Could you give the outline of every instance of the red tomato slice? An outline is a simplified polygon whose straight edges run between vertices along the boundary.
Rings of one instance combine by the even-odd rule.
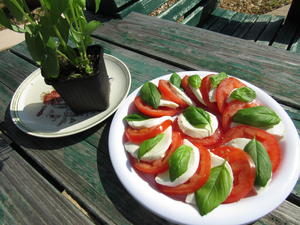
[[[146,104],[145,104],[140,96],[137,96],[134,101],[134,103],[138,110],[141,112],[145,115],[152,117],[170,116],[171,116],[175,115],[178,111],[179,110],[171,108],[165,107],[158,107],[158,109],[154,109],[153,107]]]
[[[221,120],[223,129],[226,130],[228,130],[230,127],[231,121],[232,123],[232,118],[238,110],[246,108],[253,107],[259,105],[258,103],[248,103],[237,101],[232,101],[227,105],[222,114],[222,118]]]
[[[171,120],[167,120],[160,124],[160,125],[149,128],[133,129],[135,128],[127,127],[125,130],[125,137],[126,137],[128,141],[135,143],[140,143],[150,138],[152,138],[161,133],[165,131],[168,127],[172,125],[172,121]]]
[[[166,153],[165,157],[161,159],[156,160],[150,163],[151,162],[147,162],[139,161],[131,157],[132,161],[131,161],[134,168],[138,170],[139,171],[149,174],[157,174],[166,171],[168,168],[168,160],[173,153],[177,148],[183,144],[183,140],[180,133],[177,132],[173,132],[172,137],[172,142],[169,148]]]
[[[197,98],[192,91],[189,85],[188,80],[189,76],[186,75],[182,80],[181,83],[181,85],[185,92],[192,100],[193,101],[196,103],[197,103],[197,105],[203,106],[203,105]]]
[[[175,187],[170,187],[157,184],[159,189],[160,190],[164,193],[168,194],[172,194],[176,195],[181,194],[186,194],[194,192],[204,185],[208,179],[210,172],[211,163],[211,159],[210,154],[207,148],[197,143],[197,147],[200,152],[200,160],[198,168],[194,175],[186,182],[183,184],[179,185]]]
[[[218,85],[216,92],[216,96],[217,106],[219,110],[219,111],[221,114],[224,110],[226,105],[228,104],[227,101],[226,101],[233,89],[240,88],[240,87],[247,86],[237,79],[232,77],[230,77],[225,79]]]
[[[211,110],[215,112],[219,111],[218,110],[216,102],[210,102],[209,99],[209,92],[211,88],[211,86],[210,77],[214,75],[215,74],[212,74],[205,76],[202,80],[200,89],[203,99],[206,104],[207,107]]]
[[[174,102],[178,104],[181,108],[185,108],[189,106],[188,105],[184,100],[177,96],[171,88],[170,83],[168,81],[164,80],[159,80],[158,88],[161,94],[163,99],[169,100]]]
[[[228,203],[235,202],[248,195],[252,191],[255,179],[256,173],[255,165],[251,158],[247,153],[240,149],[229,146],[222,146],[215,149],[211,150],[211,152],[227,160],[231,167],[233,172],[234,180],[233,184],[233,188],[230,194],[224,202],[224,203]]]
[[[224,134],[222,143],[226,143],[233,139],[238,138],[247,138],[251,139],[255,138],[263,144],[269,156],[272,163],[272,172],[275,172],[280,164],[282,151],[280,146],[276,138],[272,135],[261,129],[245,125],[239,125],[241,126],[234,127],[229,130]]]

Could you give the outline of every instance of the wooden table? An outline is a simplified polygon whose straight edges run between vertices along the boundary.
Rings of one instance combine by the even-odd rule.
[[[62,138],[49,139],[39,138],[27,135],[21,131],[13,124],[9,115],[9,104],[15,90],[24,79],[37,68],[31,59],[23,43],[7,51],[0,52],[0,127],[1,133],[0,146],[0,224],[160,224],[169,224],[145,209],[128,194],[119,181],[113,170],[108,153],[108,132],[112,117],[85,132]],[[266,91],[281,104],[291,117],[299,132],[300,126],[300,55],[265,46],[261,46],[247,41],[226,36],[209,31],[178,24],[168,21],[133,13],[122,20],[113,20],[106,23],[94,33],[95,41],[105,47],[105,52],[114,56],[125,62],[131,71],[132,79],[131,92],[146,81],[175,71],[192,70],[200,70],[223,71],[250,82]],[[299,180],[292,193],[282,205],[272,212],[254,223],[256,224],[300,224],[300,184]]]

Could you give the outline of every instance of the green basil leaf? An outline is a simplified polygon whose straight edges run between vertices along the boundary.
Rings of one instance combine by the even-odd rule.
[[[254,106],[256,107],[252,107],[239,110],[237,112],[233,117],[233,122],[249,125],[256,127],[269,127],[277,124],[280,122],[280,118],[278,116],[271,108],[264,106]]]
[[[188,121],[191,125],[197,128],[203,128],[211,123],[210,115],[204,110],[201,108],[199,108],[194,106],[190,106],[184,110],[183,113],[183,114]]]
[[[242,87],[235,90],[231,93],[230,98],[238,100],[242,102],[250,102],[254,99],[256,98],[256,94],[254,90],[248,87]]]
[[[192,147],[185,145],[183,145],[176,149],[176,150],[169,159],[168,162],[169,168],[169,172],[170,180],[173,181],[187,171],[188,167],[188,166],[192,152]]]
[[[129,121],[142,121],[150,118],[147,117],[142,115],[136,114],[131,114],[127,115],[125,118],[124,116],[124,120]]]
[[[179,88],[181,88],[181,78],[177,73],[173,73],[170,78],[170,82],[175,86]]]
[[[210,174],[208,181],[199,189],[195,192],[195,197],[197,206],[199,211],[202,216],[205,215],[210,212],[218,206],[223,202],[224,202],[230,193],[231,187],[233,182],[229,172],[226,167],[224,162],[222,165],[212,168]]]
[[[271,177],[272,171],[272,166],[270,158],[267,152],[262,143],[258,141],[255,139],[253,139],[245,146],[244,151],[248,153],[251,157],[256,167],[256,175],[255,184],[264,187],[267,183]]]
[[[189,85],[193,87],[194,88],[200,88],[201,84],[201,79],[199,75],[193,75],[189,77],[188,80]]]
[[[141,144],[138,150],[138,159],[141,159],[143,155],[144,155],[157,145],[163,138],[165,135],[166,134],[162,133],[154,137],[146,140]]]
[[[151,106],[156,109],[158,108],[160,102],[161,96],[160,91],[159,93],[157,86],[152,83],[148,81],[148,82],[145,83],[141,89],[140,93],[141,95],[141,97],[145,103]]]
[[[228,77],[228,75],[224,72],[220,72],[222,73],[219,73],[210,77],[211,87],[212,88],[217,88],[217,87],[222,81]]]

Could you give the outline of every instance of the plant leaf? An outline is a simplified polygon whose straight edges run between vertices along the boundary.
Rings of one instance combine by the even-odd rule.
[[[93,33],[101,24],[99,21],[93,21],[95,20],[91,21],[88,23],[86,25],[84,29],[84,31],[85,35],[89,35]]]
[[[230,193],[231,187],[233,182],[229,172],[226,167],[224,162],[222,165],[212,168],[210,174],[208,181],[206,182],[204,186],[203,186],[195,192],[195,197],[197,206],[199,211],[202,216],[205,215],[210,212],[218,206],[223,202],[224,202]]]
[[[175,86],[179,88],[181,88],[181,78],[177,73],[173,73],[170,78],[170,82]]]
[[[250,102],[254,99],[256,98],[256,94],[254,90],[248,87],[242,87],[238,88],[231,93],[230,98],[238,100],[242,102]]]
[[[175,151],[171,156],[168,161],[169,169],[169,173],[170,179],[172,182],[177,178],[179,177],[187,171],[190,159],[192,152],[192,147],[185,145],[183,145],[178,148]]]
[[[252,107],[239,110],[233,117],[232,121],[239,123],[253,126],[258,127],[269,127],[278,124],[280,121],[280,119],[276,113],[270,108],[265,106],[254,106],[256,107]]]
[[[138,150],[138,159],[140,159],[156,145],[164,138],[165,134],[163,133],[161,133],[154,137],[146,140],[141,144],[139,149]]]
[[[148,117],[142,115],[136,114],[130,114],[126,116],[126,118],[125,116],[123,120],[130,121],[141,121],[149,119]]]
[[[3,0],[3,1],[11,14],[16,20],[21,21],[24,19],[24,11],[23,6],[25,3],[21,0]]]
[[[222,81],[228,77],[228,75],[224,72],[220,72],[222,73],[219,73],[210,77],[211,87],[212,88],[217,88],[217,87]]]
[[[140,93],[141,95],[141,97],[145,103],[151,106],[156,109],[158,108],[160,102],[161,96],[160,91],[159,93],[157,86],[152,83],[148,81],[148,82],[145,83],[141,89]]]
[[[95,0],[95,13],[97,13],[99,11],[101,0]]]
[[[69,2],[66,0],[52,0],[47,2],[48,7],[50,7],[50,16],[53,24],[56,24],[57,20],[58,21],[60,17],[61,19],[61,14],[67,10],[69,6]]]
[[[41,69],[43,76],[47,79],[52,78],[54,79],[58,77],[59,75],[59,64],[57,55],[55,50],[52,49],[48,47],[47,49],[46,47],[46,53],[44,57],[41,62]]]
[[[200,88],[201,84],[201,79],[199,75],[193,75],[189,77],[188,80],[189,85],[190,85],[194,88]]]
[[[37,33],[33,32],[32,34],[28,33],[25,33],[25,40],[27,45],[28,51],[29,51],[32,58],[35,61],[39,64],[40,64],[44,57],[46,53],[44,44],[41,38]]]
[[[255,139],[253,139],[246,145],[244,149],[251,157],[256,167],[256,175],[255,184],[264,187],[267,183],[271,177],[272,173],[272,166],[270,158],[266,150],[262,144],[262,143],[258,141]]]
[[[201,108],[199,108],[194,106],[190,106],[184,110],[183,113],[183,114],[190,124],[197,128],[203,128],[207,125],[209,125],[211,121],[210,116],[206,111]]]

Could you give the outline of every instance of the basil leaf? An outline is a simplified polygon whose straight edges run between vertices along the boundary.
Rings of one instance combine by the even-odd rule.
[[[254,90],[248,87],[242,87],[235,90],[231,93],[230,98],[238,100],[242,102],[250,102],[254,99],[256,98],[256,94]]]
[[[124,116],[124,120],[129,121],[142,121],[148,119],[148,117],[142,115],[136,114],[131,114],[127,115],[125,118]]]
[[[253,139],[246,145],[244,149],[251,157],[256,167],[256,175],[255,184],[264,187],[267,183],[271,177],[272,171],[272,166],[270,158],[267,152],[262,143],[258,141],[255,139]]]
[[[192,152],[192,147],[185,145],[183,145],[176,149],[176,150],[169,159],[168,162],[169,168],[169,172],[170,180],[173,181],[187,171],[188,167],[188,166]]]
[[[138,159],[141,159],[143,155],[144,155],[157,145],[164,137],[166,135],[162,133],[154,137],[146,140],[144,141],[143,141],[138,150],[138,155],[137,153]]]
[[[225,72],[221,72],[221,73],[211,76],[210,79],[211,84],[211,88],[217,88],[217,87],[222,81],[228,77],[228,76]]]
[[[141,89],[141,93],[140,91],[141,97],[145,103],[151,106],[156,109],[158,108],[160,102],[161,96],[160,91],[159,93],[157,86],[152,83],[148,81],[148,82],[145,83]]]
[[[190,106],[184,110],[183,113],[183,114],[188,121],[191,125],[197,128],[203,128],[207,125],[210,125],[211,121],[210,116],[206,111],[201,108],[199,108],[194,106]]]
[[[175,86],[179,88],[181,88],[181,78],[177,73],[173,73],[170,78],[170,82]]]
[[[239,110],[237,112],[233,117],[233,122],[249,125],[256,127],[269,127],[277,124],[280,122],[280,118],[278,116],[271,108],[264,106],[254,106],[256,107],[252,107]]]
[[[197,206],[199,211],[202,216],[205,215],[210,212],[218,206],[223,202],[224,202],[230,193],[231,187],[233,182],[232,177],[231,177],[229,172],[225,166],[225,161],[222,165],[212,168],[210,174],[208,181],[199,189],[195,192],[195,197]]]
[[[201,84],[201,79],[199,75],[193,75],[189,77],[188,80],[189,85],[193,87],[194,88],[200,88]]]

